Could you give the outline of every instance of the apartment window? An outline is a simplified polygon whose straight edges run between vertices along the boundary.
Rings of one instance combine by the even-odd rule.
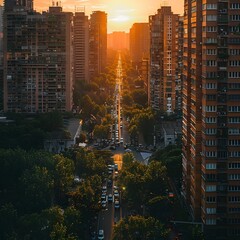
[[[233,192],[240,192],[240,185],[229,185],[228,187],[228,191]]]
[[[234,162],[236,163],[229,163],[228,166],[229,169],[240,169],[240,163],[238,163]]]
[[[216,163],[210,163],[206,164],[206,169],[209,170],[216,169]]]
[[[230,20],[233,21],[240,21],[240,15],[230,15]]]
[[[240,72],[229,72],[228,75],[229,78],[239,78],[240,76]]]
[[[207,83],[206,85],[206,89],[217,89],[217,84],[215,83]]]
[[[206,18],[207,21],[217,21],[217,15],[207,15]]]
[[[206,153],[206,157],[217,157],[217,152],[213,151],[207,151]]]
[[[196,7],[195,6],[191,8],[191,12],[194,13],[196,12]]]
[[[240,146],[240,140],[238,139],[230,139],[232,140],[228,140],[228,145],[231,146]]]
[[[215,72],[206,72],[206,77],[209,78],[216,78],[217,77],[217,73]]]
[[[229,60],[229,65],[233,67],[240,66],[240,60],[231,60],[230,62]]]
[[[216,98],[216,94],[207,94],[206,97],[207,100],[210,101],[215,101],[217,97]]]
[[[217,39],[215,38],[206,38],[205,41],[206,44],[216,44],[217,43]]]
[[[234,157],[232,158],[240,157],[240,151],[230,151],[229,153],[229,157]]]
[[[216,219],[208,218],[206,220],[206,225],[216,225]]]
[[[207,26],[207,32],[217,32],[217,27],[215,26]]]
[[[217,129],[213,128],[208,128],[205,130],[205,134],[210,135],[215,135],[217,133]]]
[[[205,122],[208,123],[216,123],[217,122],[217,118],[215,117],[207,117],[206,119],[205,117]]]
[[[216,185],[209,185],[207,186],[206,187],[206,192],[216,192]]]
[[[232,94],[228,96],[228,99],[234,101],[239,101],[240,99],[240,95],[236,94]]]
[[[229,180],[240,180],[240,174],[229,174],[228,177]]]
[[[208,112],[216,112],[217,110],[217,106],[205,106],[205,111]]]
[[[240,31],[240,27],[238,26],[232,26],[229,28],[231,33],[239,33]]]
[[[240,112],[240,106],[229,106],[228,109],[229,112]]]
[[[240,133],[240,129],[238,128],[232,128],[228,129],[228,134],[231,135],[239,135]]]
[[[211,203],[215,203],[216,201],[216,197],[214,196],[210,196],[206,197],[206,202]]]
[[[240,9],[240,3],[231,3],[230,5],[230,9]]]
[[[240,123],[240,117],[229,117],[228,122],[231,123]]]
[[[228,86],[229,89],[233,89],[234,91],[234,89],[239,90],[240,88],[240,83],[229,83]]]
[[[232,202],[230,203],[235,202],[239,203],[240,201],[240,196],[229,196],[228,198],[228,202]]]
[[[233,207],[228,209],[229,213],[240,213],[240,207]]]
[[[206,52],[207,55],[216,55],[217,54],[217,50],[215,49],[207,49]]]
[[[232,55],[240,55],[240,49],[229,49],[229,54]]]
[[[206,146],[216,146],[216,140],[206,140]]]
[[[209,214],[216,214],[216,208],[206,208],[206,213]]]
[[[207,9],[210,10],[216,10],[217,8],[217,4],[207,4]]]

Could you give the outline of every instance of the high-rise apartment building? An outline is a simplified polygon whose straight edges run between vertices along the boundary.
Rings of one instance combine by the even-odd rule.
[[[108,33],[107,44],[108,49],[121,50],[129,50],[129,33],[123,32],[113,32],[109,34]]]
[[[133,64],[137,64],[141,62],[142,60],[142,58],[148,58],[149,56],[149,24],[147,23],[134,23],[131,28],[130,31],[129,35],[130,39],[130,54],[131,60]]]
[[[176,89],[176,81],[178,81],[181,67],[179,66],[180,62],[178,61],[180,52],[179,51],[179,29],[180,31],[179,24],[180,19],[179,15],[173,13],[170,6],[165,6],[158,10],[157,14],[153,15],[149,17],[150,35],[150,101],[150,105],[154,110],[159,111],[165,112],[169,114],[173,113],[176,108]]]
[[[184,29],[184,54],[183,61],[184,65],[183,82],[183,185],[183,192],[192,214],[193,219],[203,222],[207,239],[235,240],[240,238],[240,160],[240,67],[240,2],[236,0],[185,0]]]
[[[74,82],[80,81],[89,82],[89,23],[88,16],[86,16],[84,12],[76,12],[73,19],[74,31]]]
[[[53,6],[49,8],[49,11],[42,14],[37,13],[31,9],[15,7],[5,11],[4,16],[4,43],[3,47],[4,53],[4,111],[15,112],[26,112],[30,113],[41,112],[46,112],[55,110],[62,111],[71,111],[72,107],[72,78],[73,73],[72,52],[72,13],[62,12],[61,6]]]
[[[99,11],[95,11],[91,14],[90,19],[89,41],[89,67],[90,81],[95,77],[104,71],[105,68],[107,63],[107,15],[105,12]]]

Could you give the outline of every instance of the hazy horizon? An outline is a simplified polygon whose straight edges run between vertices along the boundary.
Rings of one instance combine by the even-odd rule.
[[[101,2],[98,0],[65,0],[61,1],[54,1],[56,5],[57,2],[62,6],[64,11],[69,11],[74,12],[77,10],[83,11],[85,8],[86,15],[90,16],[91,12],[99,10],[104,11],[108,14],[108,33],[116,31],[123,31],[128,32],[134,22],[148,22],[148,16],[156,13],[158,9],[162,6],[171,6],[173,13],[179,14],[183,15],[183,8],[184,2],[183,0],[175,1],[171,0],[167,1],[147,0],[116,0],[112,1],[108,0],[101,0]],[[52,1],[47,1],[43,2],[40,0],[36,0],[34,3],[34,9],[40,12],[48,10],[48,7],[52,5]],[[2,4],[2,0],[0,2]]]

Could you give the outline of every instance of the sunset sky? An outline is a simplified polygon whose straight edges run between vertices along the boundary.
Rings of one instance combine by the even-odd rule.
[[[165,5],[171,5],[174,13],[183,14],[183,4],[184,0],[170,0],[166,1],[158,0],[62,0],[61,5],[64,11],[70,11],[74,12],[76,8],[82,9],[85,5],[85,10],[87,15],[90,15],[92,11],[102,10],[108,13],[108,32],[117,31],[124,31],[129,32],[130,28],[134,22],[148,22],[148,16],[156,13],[158,8]],[[47,0],[34,0],[34,8],[39,11],[47,10],[48,6],[52,4],[52,1]]]

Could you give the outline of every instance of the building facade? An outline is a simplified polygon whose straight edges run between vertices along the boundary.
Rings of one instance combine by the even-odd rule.
[[[129,35],[130,39],[129,41],[130,47],[130,55],[132,63],[137,65],[138,64],[142,61],[142,58],[148,58],[149,56],[149,24],[147,23],[134,23],[131,28],[130,31]]]
[[[78,80],[79,81],[89,82],[89,23],[88,16],[86,16],[84,12],[76,12],[73,19],[74,31],[74,82],[75,84]]]
[[[91,14],[90,19],[89,41],[89,67],[90,81],[104,71],[105,68],[107,63],[107,14],[104,12],[100,11],[96,11]]]
[[[129,33],[123,32],[113,32],[109,34],[108,33],[107,44],[108,49],[119,50],[129,50]]]
[[[72,90],[73,70],[72,25],[72,13],[62,12],[61,6],[53,6],[49,8],[49,11],[42,14],[38,13],[27,7],[21,8],[17,7],[4,12],[4,43],[3,47],[4,55],[4,111],[13,112],[25,112],[30,113],[43,112],[47,112],[56,110],[61,111],[71,111],[72,107]]]
[[[183,193],[192,214],[193,219],[203,223],[207,239],[240,239],[240,188],[239,184],[240,176],[240,136],[240,57],[240,2],[235,0],[203,0],[199,1],[191,0],[185,0],[184,29],[184,54],[183,61],[184,65],[183,82],[183,160]]]
[[[179,59],[179,43],[178,45],[179,37],[179,22],[180,18],[178,14],[173,14],[170,6],[165,6],[158,10],[157,14],[153,15],[149,17],[150,33],[150,101],[150,105],[154,110],[164,112],[170,114],[174,112],[176,108],[176,82],[179,78],[178,74],[180,74]]]

